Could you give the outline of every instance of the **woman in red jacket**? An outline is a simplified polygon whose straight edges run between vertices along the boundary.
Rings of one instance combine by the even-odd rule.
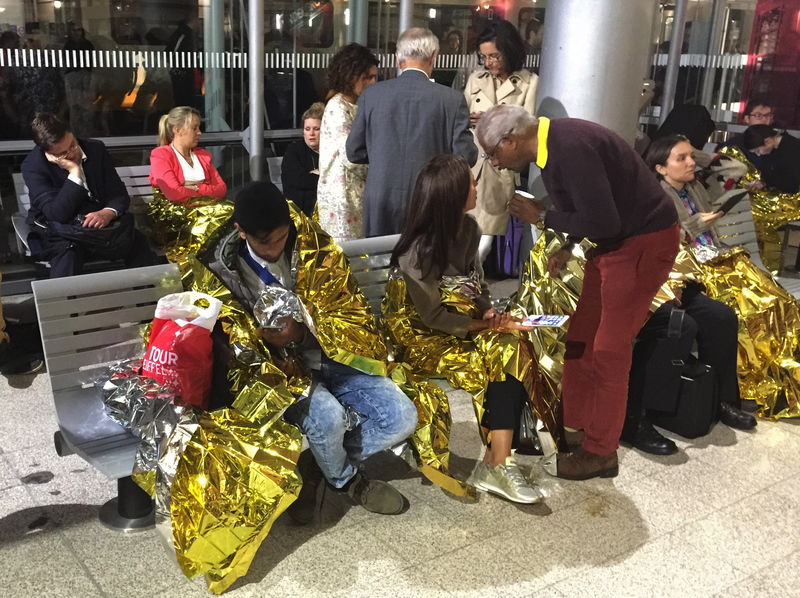
[[[226,185],[211,161],[211,155],[208,151],[196,147],[200,137],[200,113],[195,109],[184,105],[174,108],[160,119],[159,124],[158,146],[151,151],[150,159],[151,169],[150,180],[154,187],[158,188],[169,201],[176,203],[184,203],[195,197],[203,197],[224,198],[227,191]]]
[[[158,146],[151,151],[150,160],[151,168],[150,181],[154,188],[154,196],[146,208],[153,228],[151,234],[159,245],[163,246],[168,259],[174,262],[186,255],[196,253],[221,225],[225,223],[232,213],[232,204],[224,200],[227,190],[225,183],[212,163],[210,152],[196,147],[200,136],[200,115],[196,109],[184,106],[174,108],[159,120]]]

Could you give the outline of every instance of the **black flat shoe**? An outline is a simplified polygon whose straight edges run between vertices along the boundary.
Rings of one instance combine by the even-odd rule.
[[[729,427],[741,430],[749,430],[756,427],[757,422],[755,417],[739,409],[728,403],[720,403],[720,421]]]
[[[623,430],[621,440],[646,453],[663,456],[676,453],[679,450],[674,442],[660,434],[653,426],[646,417],[642,417],[635,422],[628,420]]]

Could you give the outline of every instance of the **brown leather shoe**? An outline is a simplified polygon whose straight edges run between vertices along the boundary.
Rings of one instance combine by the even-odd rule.
[[[569,455],[559,455],[557,465],[557,477],[570,480],[585,480],[597,477],[608,478],[618,476],[618,460],[616,451],[608,455],[598,455],[587,451],[581,447]]]

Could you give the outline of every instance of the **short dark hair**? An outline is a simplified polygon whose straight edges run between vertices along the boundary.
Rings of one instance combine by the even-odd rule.
[[[51,113],[37,113],[31,124],[32,134],[33,140],[37,146],[46,151],[61,140],[71,129],[68,122],[55,114]]]
[[[658,138],[649,145],[645,153],[643,158],[647,166],[656,174],[657,178],[661,179],[662,177],[656,170],[657,165],[665,166],[674,147],[681,142],[691,142],[688,138],[681,134],[674,134]]]
[[[480,55],[480,45],[487,42],[494,42],[497,47],[498,51],[503,57],[507,69],[509,74],[522,69],[524,64],[526,53],[524,43],[520,34],[513,24],[505,20],[495,20],[489,22],[485,29],[478,36],[476,42],[476,51]]]
[[[754,149],[763,145],[768,138],[777,136],[779,134],[777,130],[768,125],[751,125],[744,131],[743,136],[742,143],[745,149],[750,150]]]
[[[357,78],[369,71],[372,66],[377,67],[379,63],[378,59],[368,48],[356,43],[350,43],[341,48],[332,58],[328,68],[327,79],[329,90],[335,93],[352,94]]]
[[[744,110],[743,115],[747,116],[751,115],[754,109],[759,106],[764,106],[773,109],[772,103],[768,101],[763,97],[756,97],[750,99],[747,103]]]
[[[275,185],[267,181],[254,181],[244,185],[237,193],[234,202],[233,220],[245,233],[255,236],[267,235],[279,227],[291,224],[291,217],[287,201],[281,192]]]

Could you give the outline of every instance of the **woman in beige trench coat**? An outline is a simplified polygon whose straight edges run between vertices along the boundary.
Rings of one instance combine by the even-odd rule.
[[[474,127],[482,113],[499,104],[520,105],[533,115],[538,76],[524,69],[525,49],[522,38],[514,26],[506,20],[492,21],[477,38],[478,59],[485,69],[472,72],[464,90],[470,113],[470,124]],[[476,218],[483,234],[479,250],[480,258],[484,260],[490,249],[492,236],[506,234],[508,223],[507,205],[513,195],[519,176],[508,170],[495,170],[484,156],[485,152],[492,152],[494,148],[483,148],[479,147],[479,159],[471,170],[478,181],[477,207],[469,213]]]

